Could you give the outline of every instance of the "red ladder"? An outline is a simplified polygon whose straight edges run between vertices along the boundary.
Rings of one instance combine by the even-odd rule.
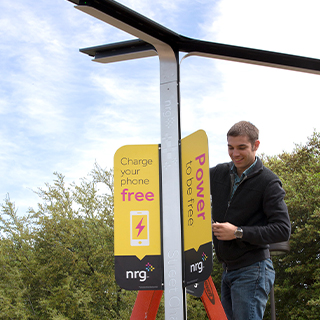
[[[136,300],[130,319],[131,320],[155,320],[163,292],[162,290],[156,290],[152,291],[139,291]],[[219,297],[214,284],[210,276],[204,283],[204,291],[201,298],[209,319],[212,320],[227,320],[226,316]]]

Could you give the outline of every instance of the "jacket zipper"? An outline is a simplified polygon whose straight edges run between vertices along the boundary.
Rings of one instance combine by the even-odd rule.
[[[233,187],[235,179],[234,180],[234,176],[232,173],[231,178],[231,187],[229,199],[226,212],[225,211],[224,221],[226,221],[226,218],[228,210],[231,204],[232,198],[234,198],[235,194],[234,193],[231,199],[231,197],[233,189]],[[235,192],[236,193],[241,184],[247,179],[247,176],[245,176],[241,181],[238,186]],[[225,270],[227,273],[228,271],[227,264]],[[219,253],[220,251],[220,243],[222,242],[219,242]]]
[[[231,183],[231,187],[230,192],[229,199],[227,207],[227,211],[231,203],[231,198],[232,200],[231,195],[232,197],[233,188],[235,180],[235,176],[233,172],[232,174],[230,174]],[[225,216],[226,218],[226,213]]]
[[[231,190],[229,199],[228,203],[227,210],[226,212],[227,214],[228,209],[230,206],[231,202],[235,195],[235,194],[240,186],[247,178],[247,176],[244,176],[244,177],[240,182],[235,192],[232,197],[231,199],[231,197],[233,189],[234,183],[234,178],[232,175],[231,180]],[[226,218],[226,214],[225,215]]]

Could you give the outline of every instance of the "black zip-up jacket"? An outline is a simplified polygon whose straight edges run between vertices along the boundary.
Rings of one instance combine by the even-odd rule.
[[[286,241],[290,238],[291,228],[287,207],[284,201],[285,192],[279,179],[273,172],[264,166],[258,157],[257,162],[251,172],[242,181],[236,190],[231,200],[230,199],[234,178],[234,174],[231,169],[233,164],[232,162],[217,165],[216,167],[210,168],[210,183],[212,199],[212,219],[216,222],[228,222],[243,229],[243,238],[227,241],[220,241],[213,235],[215,251],[218,258],[228,270],[234,270],[254,263],[269,258],[270,255],[267,244]]]

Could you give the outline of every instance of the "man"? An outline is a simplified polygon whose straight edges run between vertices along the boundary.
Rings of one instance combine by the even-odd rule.
[[[286,241],[290,238],[291,227],[287,208],[284,200],[285,192],[282,188],[281,182],[277,176],[263,165],[261,161],[256,155],[260,143],[258,130],[251,122],[241,121],[232,126],[227,135],[228,149],[231,162],[218,165],[210,169],[210,178],[212,201],[212,227],[215,252],[224,269],[221,287],[221,301],[227,316],[228,320],[255,320],[262,319],[270,291],[274,283],[275,275],[267,244]]]

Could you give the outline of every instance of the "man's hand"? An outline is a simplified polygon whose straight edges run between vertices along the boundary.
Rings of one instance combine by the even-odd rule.
[[[214,234],[217,238],[218,240],[222,240],[226,241],[236,239],[234,232],[236,231],[237,227],[227,222],[223,223],[214,222],[213,224],[212,222],[212,230]]]

